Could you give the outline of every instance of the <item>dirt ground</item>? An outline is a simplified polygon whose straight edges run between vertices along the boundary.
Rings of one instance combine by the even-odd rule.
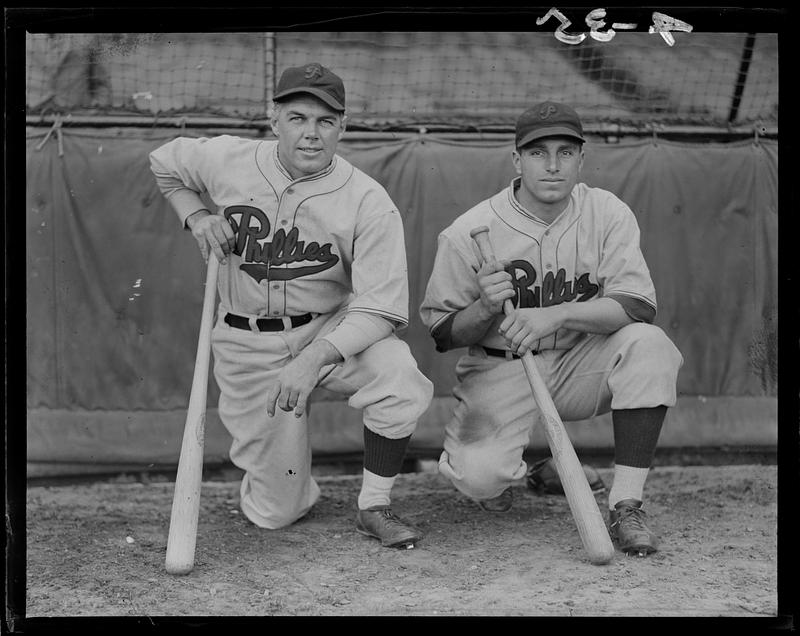
[[[777,615],[777,467],[771,464],[701,467],[656,467],[648,480],[646,509],[663,542],[661,551],[644,559],[618,553],[610,565],[589,564],[564,496],[536,494],[520,482],[514,486],[515,506],[507,513],[485,513],[434,471],[400,474],[394,493],[393,509],[419,526],[427,536],[414,550],[389,549],[355,531],[353,519],[360,478],[352,475],[318,476],[323,496],[308,516],[287,529],[269,531],[256,528],[237,510],[238,482],[204,481],[194,571],[179,578],[165,573],[164,564],[173,486],[172,482],[117,482],[27,488],[27,617],[125,616],[129,617],[190,616],[637,616],[761,617]],[[611,469],[600,469],[601,477],[610,485]],[[605,494],[597,502],[605,509]]]

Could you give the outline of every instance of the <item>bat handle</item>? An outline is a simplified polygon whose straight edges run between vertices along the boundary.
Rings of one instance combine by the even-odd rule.
[[[479,226],[470,231],[470,236],[476,243],[479,249],[482,259],[486,262],[495,260],[495,256],[489,238],[489,228],[486,226]],[[503,310],[506,315],[510,314],[514,310],[513,305],[510,299],[506,299],[503,303]]]

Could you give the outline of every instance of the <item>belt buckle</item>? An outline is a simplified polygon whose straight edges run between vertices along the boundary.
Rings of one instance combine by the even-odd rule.
[[[252,316],[248,318],[248,321],[251,331],[255,333],[260,333],[260,330],[257,323],[258,318]]]
[[[505,350],[505,359],[508,361],[512,361],[514,358],[514,354],[509,350]]]

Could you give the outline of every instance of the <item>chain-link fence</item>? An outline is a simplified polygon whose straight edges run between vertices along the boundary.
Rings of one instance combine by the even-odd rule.
[[[674,33],[671,47],[658,33],[618,32],[609,42],[587,37],[578,44],[567,44],[546,32],[284,32],[274,33],[94,34],[27,34],[27,105],[29,118],[51,114],[101,117],[118,116],[148,119],[172,116],[253,122],[267,118],[276,79],[284,68],[318,60],[345,79],[350,129],[387,130],[436,125],[464,131],[509,128],[523,108],[541,99],[554,99],[573,104],[587,124],[714,126],[718,127],[777,126],[778,94],[778,34],[716,33]]]

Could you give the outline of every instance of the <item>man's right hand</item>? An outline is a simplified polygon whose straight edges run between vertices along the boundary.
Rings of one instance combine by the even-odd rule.
[[[209,256],[209,247],[221,264],[226,264],[226,256],[231,253],[236,243],[236,238],[229,222],[222,215],[215,215],[206,210],[201,210],[188,217],[186,222],[192,234],[197,241],[204,260],[207,261]]]
[[[512,277],[504,268],[508,266],[510,262],[493,260],[484,263],[477,273],[477,279],[480,290],[480,303],[486,319],[493,317],[503,312],[503,302],[513,297],[515,293],[512,283]]]

